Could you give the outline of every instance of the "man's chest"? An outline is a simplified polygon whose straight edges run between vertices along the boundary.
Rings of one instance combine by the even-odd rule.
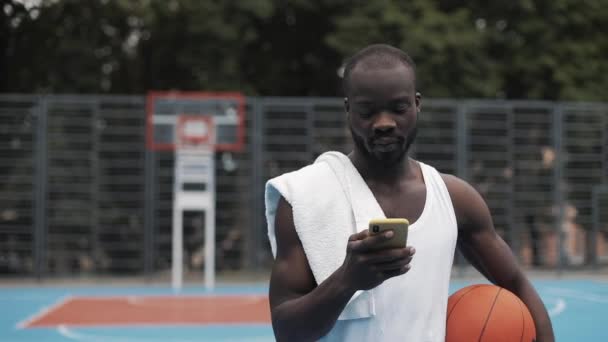
[[[376,200],[387,218],[407,218],[413,224],[421,215],[424,209],[426,200],[426,187],[423,182],[419,184],[405,189],[386,190],[380,191],[376,189],[370,188]]]

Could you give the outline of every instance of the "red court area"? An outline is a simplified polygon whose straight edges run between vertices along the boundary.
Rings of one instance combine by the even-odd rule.
[[[34,327],[50,327],[62,325],[77,326],[136,325],[164,325],[187,324],[197,325],[214,324],[270,324],[269,302],[266,296],[126,296],[124,297],[70,297],[43,311],[21,325],[25,328]]]

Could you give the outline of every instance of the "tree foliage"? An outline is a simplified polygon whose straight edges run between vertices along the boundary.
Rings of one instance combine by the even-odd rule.
[[[370,43],[387,43],[403,48],[417,61],[419,86],[428,97],[459,97],[588,100],[605,100],[608,81],[608,0],[527,0],[496,2],[454,0],[368,1],[325,0],[241,1],[197,0],[101,0],[97,1],[55,0],[22,1],[4,0],[1,10],[0,71],[0,92],[143,93],[151,89],[205,90],[237,90],[253,95],[310,95],[333,96],[339,93],[338,70],[348,55]]]

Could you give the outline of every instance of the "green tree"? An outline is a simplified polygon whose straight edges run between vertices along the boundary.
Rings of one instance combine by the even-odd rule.
[[[441,11],[436,2],[423,0],[405,1],[358,1],[349,10],[335,17],[336,30],[328,35],[327,42],[344,56],[345,56],[370,43],[388,43],[404,49],[413,57],[417,64],[418,74],[418,86],[428,97],[495,97],[499,89],[499,81],[495,65],[483,55],[483,33],[476,29],[474,20],[468,8],[460,7]]]
[[[253,2],[228,2],[188,0],[175,1],[153,0],[130,1],[124,0],[91,1],[63,0],[42,0],[38,6],[26,8],[21,1],[11,0],[4,7],[5,19],[0,23],[4,32],[2,65],[3,73],[0,90],[16,92],[129,93],[142,93],[150,89],[215,90],[235,89],[251,92],[255,91],[241,72],[241,56],[245,55],[244,47],[256,39],[257,31],[253,28],[272,13],[271,0],[261,0]]]
[[[440,2],[440,6],[444,11],[467,7],[483,33],[483,57],[497,67],[501,90],[506,98],[565,100],[588,100],[603,101],[607,99],[605,89],[608,85],[608,37],[605,33],[608,29],[608,2],[604,0],[577,1],[573,0],[525,0],[489,3],[484,1],[445,0]]]
[[[143,93],[151,89],[216,90],[238,90],[254,95],[333,96],[339,94],[339,80],[335,74],[347,56],[369,43],[389,43],[405,49],[416,59],[419,72],[419,88],[429,97],[463,97],[574,100],[606,100],[605,89],[608,84],[608,49],[606,0],[523,0],[507,2],[491,2],[455,0],[369,1],[324,0],[252,1],[180,0],[109,0],[91,1],[63,0],[39,0],[37,6],[24,6],[23,1],[5,0],[0,21],[2,31],[0,65],[3,76],[0,80],[0,91],[31,92]]]
[[[22,92],[102,92],[111,88],[106,79],[112,68],[122,56],[121,47],[126,38],[126,17],[120,7],[114,2],[103,2],[58,1],[42,0],[38,6],[28,8],[20,1],[11,0],[3,9],[8,18],[3,27],[7,37],[2,62],[3,75],[1,87],[1,91]]]

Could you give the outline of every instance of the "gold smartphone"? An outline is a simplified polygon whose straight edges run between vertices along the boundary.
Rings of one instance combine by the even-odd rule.
[[[402,218],[387,218],[385,219],[372,219],[369,223],[369,235],[376,235],[393,229],[394,234],[392,238],[384,242],[373,249],[379,249],[402,248],[406,246],[409,226],[409,220]]]

